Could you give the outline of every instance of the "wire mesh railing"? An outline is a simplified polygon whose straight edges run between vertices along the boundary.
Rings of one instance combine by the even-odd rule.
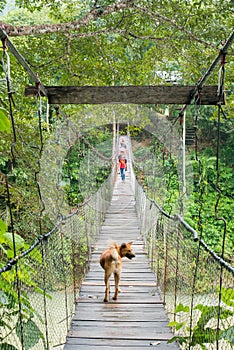
[[[233,349],[234,311],[234,269],[207,246],[204,241],[199,239],[194,230],[179,216],[169,216],[152,200],[146,194],[140,184],[136,181],[135,187],[136,199],[136,207],[141,227],[141,231],[152,268],[156,275],[159,289],[170,319],[170,325],[174,327],[175,339],[179,341],[182,349],[216,349],[229,350]]]
[[[1,285],[0,298],[1,306],[0,317],[1,343],[0,347],[2,350],[27,349],[39,350],[46,349],[62,349],[65,342],[71,319],[74,313],[75,303],[81,283],[83,277],[88,268],[92,248],[97,237],[112,195],[115,176],[115,169],[104,185],[82,205],[73,212],[65,217],[60,217],[57,223],[51,231],[37,239],[32,246],[25,250],[20,241],[16,241],[17,255],[8,261],[5,265],[1,264],[0,273],[0,281]]]

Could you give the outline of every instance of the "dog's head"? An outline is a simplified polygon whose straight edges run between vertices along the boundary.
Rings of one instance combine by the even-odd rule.
[[[130,243],[122,243],[119,249],[119,253],[121,257],[126,257],[131,260],[131,259],[135,257],[135,256],[132,251],[132,247],[131,246],[132,242],[128,242]]]

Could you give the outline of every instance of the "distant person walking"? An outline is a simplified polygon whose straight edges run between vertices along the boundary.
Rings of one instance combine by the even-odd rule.
[[[125,181],[125,178],[126,174],[125,173],[127,169],[127,161],[125,157],[126,156],[120,156],[119,161],[119,167],[122,181]]]
[[[120,147],[126,148],[126,146],[124,138],[122,138],[120,142]]]

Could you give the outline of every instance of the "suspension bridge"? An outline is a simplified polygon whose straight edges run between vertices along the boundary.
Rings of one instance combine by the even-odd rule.
[[[3,349],[58,349],[71,350],[83,348],[92,349],[146,349],[150,348],[165,349],[179,349],[178,342],[167,343],[173,336],[187,340],[185,344],[187,350],[195,341],[199,344],[217,342],[216,349],[232,350],[232,345],[225,340],[233,326],[232,312],[221,301],[232,297],[234,270],[228,263],[214,253],[180,215],[170,216],[153,200],[149,198],[135,176],[131,160],[132,156],[128,153],[129,160],[126,182],[122,181],[115,167],[105,184],[87,201],[67,216],[60,215],[59,220],[52,230],[45,235],[39,237],[29,249],[17,255],[1,268],[1,277],[16,276],[15,293],[6,283],[2,292],[2,299],[5,303],[6,310],[10,307],[20,316],[9,333],[7,327],[3,327]],[[104,275],[99,263],[100,253],[113,242],[119,243],[131,241],[136,258],[132,261],[124,259],[122,275],[120,285],[121,292],[117,301],[111,300],[107,303],[103,303],[104,291]],[[222,294],[225,289],[226,296],[221,298],[219,292],[221,280]],[[21,280],[23,274],[27,274],[27,281]],[[176,330],[178,324],[184,325],[184,328]],[[218,327],[223,336],[216,332]],[[113,280],[110,290],[113,294]],[[192,325],[201,324],[196,329]],[[2,318],[6,317],[3,310]],[[198,308],[201,314],[199,319]]]
[[[55,224],[51,230],[45,233],[42,228],[42,220],[45,208],[40,211],[40,234],[30,247],[15,231],[15,225],[12,213],[11,192],[7,174],[4,178],[12,232],[8,234],[2,225],[2,251],[7,257],[1,265],[0,271],[1,277],[1,350],[42,350],[56,349],[72,350],[86,347],[90,350],[104,349],[177,349],[181,345],[183,349],[191,349],[197,346],[208,349],[231,350],[233,346],[233,308],[234,268],[224,258],[224,250],[220,256],[212,250],[198,233],[183,217],[181,213],[173,214],[168,212],[146,193],[141,183],[136,178],[130,160],[126,183],[122,183],[116,172],[114,161],[111,174],[102,187],[79,205],[65,214],[61,212],[62,199],[58,171],[60,164],[48,163],[46,170],[51,170],[56,190],[46,193],[52,205],[46,219],[53,221],[56,217]],[[133,241],[133,249],[136,256],[135,261],[124,261],[121,282],[121,291],[118,301],[103,302],[104,287],[103,272],[98,262],[101,253],[110,242]],[[0,29],[0,36],[3,41],[4,57],[7,45],[28,72],[38,88],[26,88],[26,95],[34,94],[47,96],[51,103],[77,103],[77,92],[83,94],[82,103],[91,103],[98,104],[113,101],[113,88],[106,94],[103,88],[98,89],[98,96],[93,97],[93,89],[79,89],[66,88],[66,95],[52,87],[44,87],[12,45],[10,40],[6,41],[6,34]],[[218,94],[213,95],[217,88],[212,86],[205,101],[199,92],[220,58],[219,54],[197,86],[183,89],[181,103],[187,103],[178,114],[180,118],[187,106],[195,97],[197,103],[218,104],[219,113],[224,100],[222,83],[218,88]],[[166,93],[160,89],[149,87],[142,89],[131,87],[127,95],[138,90],[142,98],[141,103],[155,103],[154,99],[158,92],[167,97],[164,103],[172,103],[170,88]],[[56,160],[56,153],[61,152],[67,143],[70,148],[71,136],[70,129],[63,145],[60,136],[67,131],[62,127],[52,155]],[[118,87],[114,102],[119,103],[125,98],[124,103],[139,103],[138,98],[126,96],[124,87]],[[15,161],[16,135],[12,108],[10,108],[11,119],[13,126],[14,138],[11,149],[12,157]],[[39,105],[39,123],[41,144],[40,155],[42,156],[44,149],[42,134],[41,105]],[[220,52],[225,55],[233,40],[233,34]],[[9,68],[6,75],[10,105],[12,107],[9,73]],[[167,343],[174,336],[178,342]],[[34,172],[37,185],[38,183],[38,172]],[[224,74],[222,65],[220,75]],[[217,216],[217,220],[225,221]],[[95,155],[101,154],[96,150]],[[153,173],[154,180],[157,174]],[[224,66],[225,56],[222,61]]]
[[[143,241],[141,235],[135,207],[135,199],[131,181],[133,174],[128,170],[125,182],[123,182],[118,174],[115,184],[110,206],[106,212],[105,219],[91,258],[90,269],[82,285],[77,301],[76,310],[67,339],[65,349],[70,350],[84,347],[88,349],[146,349],[156,345],[158,349],[179,349],[173,344],[167,344],[167,340],[172,339],[172,334],[168,324],[168,318],[157,285],[155,274],[151,271]],[[103,303],[104,291],[103,281],[104,275],[99,263],[100,254],[109,246],[110,242],[122,243],[127,241],[133,241],[132,248],[137,257],[132,261],[124,261],[120,287],[121,291],[118,301],[111,301],[107,304]],[[113,293],[114,288],[112,280],[111,293]],[[129,163],[129,170],[133,169]]]

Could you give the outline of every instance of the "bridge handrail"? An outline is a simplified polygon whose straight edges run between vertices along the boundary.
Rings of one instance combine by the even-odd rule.
[[[19,260],[26,256],[36,248],[40,243],[44,241],[46,242],[49,237],[59,229],[59,228],[63,223],[79,213],[79,210],[89,204],[93,197],[97,196],[99,191],[98,190],[95,194],[90,196],[87,200],[82,203],[77,205],[76,209],[71,213],[66,215],[60,215],[59,214],[57,223],[54,226],[50,231],[43,235],[40,235],[29,248],[25,250],[21,253],[16,256],[12,259],[8,260],[6,264],[2,267],[0,269],[0,274],[7,271],[11,270],[14,265],[16,265]],[[114,167],[111,173],[105,183],[108,186],[113,186],[111,183],[113,180],[113,173],[116,173]]]
[[[172,216],[159,206],[156,201],[150,198],[138,180],[135,180],[135,187],[136,208],[139,219],[141,232],[145,244],[152,269],[156,273],[158,287],[168,314],[170,325],[174,327],[175,335],[174,339],[183,340],[185,346],[194,345],[206,343],[224,349],[231,349],[232,340],[230,335],[233,328],[233,306],[234,268],[223,258],[213,251],[181,215],[177,214]],[[187,234],[187,232],[193,233],[193,237]]]
[[[136,181],[139,187],[140,186],[141,187],[147,199],[150,201],[151,205],[155,205],[155,206],[160,212],[162,214],[169,219],[174,221],[178,221],[180,223],[185,227],[187,231],[191,232],[193,235],[193,239],[196,243],[198,241],[204,248],[207,252],[211,254],[215,260],[216,260],[230,272],[234,275],[234,268],[230,264],[217,254],[210,248],[208,246],[203,239],[200,239],[196,230],[187,223],[185,219],[179,214],[174,214],[173,216],[168,213],[162,208],[160,206],[154,199],[150,198],[146,191],[143,188],[136,176]]]

